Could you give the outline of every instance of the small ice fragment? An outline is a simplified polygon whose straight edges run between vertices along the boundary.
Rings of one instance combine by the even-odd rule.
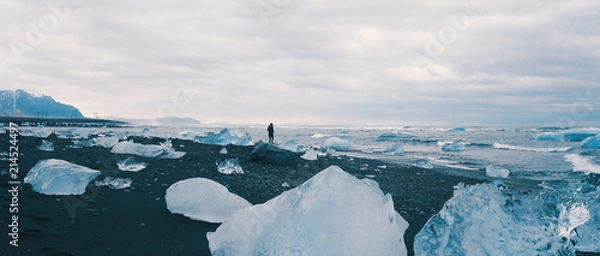
[[[433,169],[433,164],[427,160],[425,159],[420,159],[413,162],[413,164],[414,166],[426,169]]]
[[[55,149],[55,147],[53,143],[49,141],[45,140],[42,140],[41,144],[37,147],[39,150],[44,151],[48,151],[48,152],[56,150]]]
[[[217,160],[216,162],[217,168],[220,173],[227,174],[234,174],[238,173],[240,174],[244,174],[244,172],[242,168],[239,163],[239,158],[234,158],[236,159],[231,159],[221,160],[223,161]]]
[[[137,162],[134,157],[128,157],[127,159],[117,162],[118,169],[122,171],[137,172],[147,167],[147,163],[141,162]]]
[[[492,165],[488,165],[486,168],[486,174],[488,177],[501,178],[506,178],[509,176],[510,172],[508,169]]]
[[[301,157],[303,159],[309,161],[314,161],[318,159],[317,152],[313,149],[312,148],[307,150],[306,151]]]
[[[228,153],[228,152],[227,148],[223,147],[220,151],[219,153],[225,155],[229,154]]]
[[[284,182],[281,186],[284,188],[288,188],[291,186],[286,182]]]
[[[131,186],[132,182],[133,181],[129,178],[120,178],[106,177],[104,180],[100,181],[96,181],[95,184],[97,187],[108,186],[109,188],[118,190],[128,188]]]

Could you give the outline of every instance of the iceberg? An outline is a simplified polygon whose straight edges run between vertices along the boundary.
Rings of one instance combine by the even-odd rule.
[[[585,157],[578,154],[568,154],[564,156],[565,161],[569,162],[572,164],[574,173],[575,172],[582,172],[586,174],[595,173],[600,174],[600,166],[596,165],[597,164],[592,163],[592,158],[590,157]]]
[[[217,160],[216,163],[218,172],[225,174],[244,174],[244,172],[242,168],[239,163],[239,158],[234,158],[236,159]]]
[[[596,135],[598,136],[590,137],[589,137],[582,141],[581,148],[588,149],[600,149],[600,135]]]
[[[39,160],[33,168],[29,171],[24,179],[24,182],[32,185],[34,191],[42,194],[51,195],[80,195],[84,193],[89,182],[90,181],[100,175],[100,172],[86,167],[73,164],[63,160],[54,159]]]
[[[464,148],[464,143],[460,140],[459,140],[455,142],[447,143],[443,144],[442,148],[442,151],[451,152],[455,152],[462,151]]]
[[[376,141],[392,141],[396,140],[413,138],[413,136],[407,133],[397,132],[399,131],[393,131],[395,132],[385,133],[384,133],[377,137]]]
[[[447,130],[450,132],[462,132],[466,131],[466,128],[464,127],[454,127],[454,128]]]
[[[543,132],[545,133],[540,133],[536,135],[535,140],[540,141],[561,141],[563,140],[563,136],[561,133],[553,132]]]
[[[510,173],[510,172],[508,169],[492,165],[488,165],[486,168],[486,176],[490,177],[499,178],[507,178]]]
[[[324,147],[327,148],[331,149],[344,151],[350,149],[351,146],[350,143],[345,140],[342,139],[337,137],[330,137],[325,140]]]
[[[595,136],[599,134],[600,134],[600,130],[598,129],[571,129],[573,130],[568,130],[563,132],[563,136],[565,141],[572,142],[580,142],[586,139],[586,138]]]
[[[124,171],[133,172],[137,172],[147,167],[148,165],[147,163],[141,162],[137,162],[134,157],[129,157],[125,159],[118,162],[117,163],[119,170]]]
[[[96,181],[95,184],[97,187],[108,186],[109,188],[118,190],[127,188],[131,187],[132,181],[130,178],[120,178],[106,177],[104,180],[100,181]]]
[[[384,154],[393,155],[402,155],[404,152],[402,145],[398,143],[394,143],[396,144],[391,145],[384,150]]]
[[[192,178],[177,182],[169,187],[166,192],[165,198],[168,210],[174,214],[182,214],[190,219],[214,223],[220,223],[229,219],[238,211],[253,206],[244,199],[228,191],[226,187],[218,183],[208,179],[202,178]]]
[[[409,224],[394,210],[393,198],[388,194],[384,194],[375,181],[368,179],[359,180],[336,166],[331,166],[314,176],[303,184],[280,195],[264,203],[243,209],[224,222],[216,231],[207,233],[210,251],[214,255],[389,255],[406,255],[407,252],[403,237]]]
[[[182,157],[187,153],[175,151],[170,142],[165,143],[161,145],[150,145],[135,143],[128,141],[118,142],[111,150],[111,153],[122,154],[129,154],[136,155],[147,158],[170,159],[178,159]]]
[[[318,159],[318,155],[317,153],[314,149],[310,148],[311,149],[306,150],[304,154],[300,157],[303,159],[309,161],[314,161]]]
[[[216,134],[211,132],[206,134],[203,136],[194,138],[194,141],[203,144],[220,145],[224,146],[229,144],[236,145],[253,145],[251,137],[248,133],[232,133],[226,128],[220,132]]]
[[[42,140],[41,144],[37,147],[38,150],[45,151],[54,151],[55,149],[55,147],[53,143],[49,141],[45,140]]]
[[[491,184],[483,184],[468,186],[460,183],[456,188],[453,197],[446,203],[441,211],[430,219],[416,236],[414,246],[416,255],[575,255],[575,250],[600,251],[600,244],[596,242],[600,237],[597,214],[591,215],[590,209],[598,209],[600,192],[593,185],[585,183],[574,184],[554,190],[541,190],[534,192],[523,193],[511,190],[501,183],[495,182]]]

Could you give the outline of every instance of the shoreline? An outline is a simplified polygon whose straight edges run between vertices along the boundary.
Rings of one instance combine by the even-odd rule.
[[[102,255],[126,252],[136,255],[149,254],[174,255],[210,255],[205,234],[213,231],[220,225],[191,220],[179,214],[171,214],[167,209],[164,197],[166,189],[172,184],[183,179],[198,177],[208,178],[226,186],[231,192],[244,198],[253,204],[263,203],[287,190],[297,186],[329,166],[336,165],[358,178],[368,177],[378,182],[382,191],[392,195],[395,209],[410,225],[405,234],[405,242],[411,256],[414,237],[431,217],[439,212],[445,203],[452,197],[455,185],[459,183],[472,184],[482,183],[490,180],[453,175],[442,170],[433,170],[401,165],[378,160],[341,156],[320,157],[317,161],[304,161],[292,166],[281,166],[249,161],[248,156],[254,147],[227,145],[228,155],[219,154],[222,146],[195,143],[187,140],[172,139],[172,144],[176,150],[188,152],[182,159],[163,160],[134,157],[139,161],[148,163],[148,167],[138,172],[125,172],[118,170],[116,163],[130,156],[110,153],[110,148],[93,147],[69,148],[71,139],[61,139],[53,135],[45,139],[55,143],[55,151],[47,152],[36,149],[43,138],[19,137],[21,180],[39,159],[57,158],[100,171],[101,175],[94,180],[101,180],[105,177],[132,178],[132,188],[124,190],[115,190],[104,187],[95,187],[93,180],[83,196],[49,196],[35,193],[27,183],[19,192],[20,207],[19,220],[19,248],[6,248],[6,255]],[[238,157],[245,174],[225,175],[216,171],[215,160]],[[159,138],[129,137],[139,143],[156,144],[164,140]],[[0,213],[0,225],[9,225],[8,210]],[[3,189],[8,189],[8,176],[0,175],[0,182]],[[4,206],[10,202],[10,194],[2,193],[0,197]],[[8,135],[4,135],[0,140],[0,145],[7,145]],[[289,184],[289,189],[281,186],[284,182]],[[10,237],[5,236],[4,247]]]

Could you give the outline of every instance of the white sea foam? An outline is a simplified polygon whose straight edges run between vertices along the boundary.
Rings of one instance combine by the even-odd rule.
[[[493,143],[493,147],[497,149],[510,150],[526,151],[537,152],[549,153],[558,152],[566,152],[572,149],[572,147],[568,147],[550,148],[534,148],[524,147],[506,144],[497,143]]]
[[[573,167],[573,171],[578,172],[583,172],[587,174],[592,173],[599,173],[600,175],[600,166],[597,165],[593,163],[591,157],[585,157],[578,154],[568,154],[564,156],[565,161],[566,161],[571,163]]]

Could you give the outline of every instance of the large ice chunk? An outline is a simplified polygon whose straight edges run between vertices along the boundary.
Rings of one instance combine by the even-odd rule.
[[[119,170],[124,171],[133,172],[137,172],[147,167],[147,163],[141,162],[137,162],[134,157],[129,157],[125,159],[118,162],[117,163]]]
[[[508,169],[493,165],[488,165],[486,168],[486,174],[488,177],[501,178],[507,178],[510,173],[510,172]]]
[[[213,132],[205,134],[204,136],[196,137],[194,141],[204,144],[222,145],[222,146],[230,144],[235,145],[252,145],[252,141],[251,137],[248,133],[232,132],[225,128],[218,133],[213,133]]]
[[[592,137],[589,137],[582,141],[581,147],[585,149],[600,149],[600,135]]]
[[[57,159],[48,159],[38,161],[36,165],[29,171],[24,179],[25,183],[31,184],[33,188],[36,192],[48,195],[79,195],[83,194],[89,181],[98,176],[100,172],[86,167],[70,163],[66,161]]]
[[[54,145],[51,141],[43,140],[42,140],[41,144],[37,147],[39,150],[46,151],[53,151],[55,150],[55,146]]]
[[[244,174],[244,172],[239,162],[239,158],[235,158],[233,159],[217,160],[216,163],[218,172],[225,174]]]
[[[350,149],[351,145],[348,141],[342,139],[337,137],[330,137],[325,140],[324,147],[327,148],[337,150],[342,150],[342,151]]]
[[[317,174],[300,186],[285,192],[268,202],[241,210],[219,227],[216,232],[207,234],[212,255],[382,255],[407,255],[403,237],[408,224],[394,209],[392,197],[388,194],[384,195],[375,181],[368,179],[359,180],[336,166],[332,166]]]
[[[131,154],[140,156],[148,158],[171,159],[178,159],[182,157],[187,153],[175,151],[170,142],[165,143],[161,145],[150,145],[135,143],[127,141],[123,141],[116,144],[111,150],[112,153],[123,154]]]
[[[218,183],[208,179],[202,178],[192,178],[177,182],[169,187],[166,192],[165,198],[168,210],[172,213],[177,214],[182,214],[191,219],[214,223],[220,223],[229,219],[233,214],[242,209],[253,206],[244,199],[234,194],[230,193],[226,187]]]
[[[458,185],[453,196],[444,206],[440,213],[431,218],[415,238],[415,255],[575,255],[575,250],[600,251],[600,244],[595,243],[600,237],[599,227],[595,226],[598,217],[591,215],[590,209],[596,209],[600,203],[597,199],[600,195],[600,190],[586,183],[563,185],[556,189],[525,193],[511,190],[500,183],[467,186]]]

